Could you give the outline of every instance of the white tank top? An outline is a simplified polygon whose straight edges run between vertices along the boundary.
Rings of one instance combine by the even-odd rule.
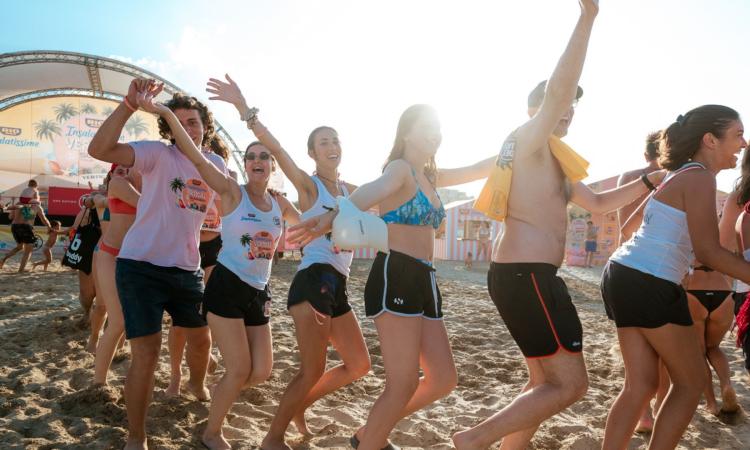
[[[353,257],[353,252],[339,249],[332,244],[329,234],[316,238],[304,247],[302,261],[298,268],[298,271],[306,268],[316,263],[328,264],[335,268],[341,274],[348,278]],[[312,175],[312,179],[316,185],[318,193],[317,199],[310,209],[302,213],[300,219],[303,221],[315,216],[323,214],[336,207],[336,201],[316,175]],[[350,195],[342,182],[340,185],[344,198]]]
[[[227,215],[223,216],[222,236],[222,247],[218,257],[218,262],[236,275],[243,281],[256,289],[264,290],[270,277],[273,256],[282,232],[282,212],[276,200],[271,196],[272,209],[267,212],[262,211],[254,206],[247,193],[245,186],[241,186],[242,199],[237,207]]]
[[[639,228],[633,236],[613,253],[610,260],[645,273],[679,284],[687,273],[694,258],[685,212],[670,206],[655,199],[652,194],[645,207],[643,215],[643,220]],[[689,163],[676,171],[668,175],[660,186],[659,190],[681,173],[688,170],[705,169],[700,163]]]

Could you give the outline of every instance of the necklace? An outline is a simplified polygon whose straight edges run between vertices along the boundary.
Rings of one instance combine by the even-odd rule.
[[[338,178],[338,174],[337,172],[337,177],[335,180],[325,177],[316,172],[313,174],[322,180],[326,181],[332,184],[336,187],[336,194],[340,194],[341,192],[341,188],[340,186],[341,182]]]
[[[338,174],[337,173],[337,177],[335,180],[325,177],[321,175],[317,172],[314,172],[314,175],[321,179],[337,185],[341,182],[340,181],[338,178]]]

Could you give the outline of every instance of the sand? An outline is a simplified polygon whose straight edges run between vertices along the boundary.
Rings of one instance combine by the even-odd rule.
[[[83,349],[88,332],[79,325],[81,314],[77,298],[77,277],[73,272],[56,268],[52,272],[15,275],[16,265],[11,261],[0,275],[0,449],[96,449],[121,448],[126,434],[125,414],[122,387],[128,364],[127,352],[120,354],[114,362],[110,388],[91,388],[93,357]],[[393,442],[406,448],[448,449],[453,432],[476,424],[508,403],[521,390],[527,375],[520,354],[486,293],[486,263],[467,272],[459,262],[439,263],[438,276],[444,300],[444,311],[459,374],[458,388],[446,398],[400,422],[391,436]],[[598,291],[596,270],[571,269],[562,271],[577,306],[585,331],[584,345],[591,386],[585,398],[542,425],[532,443],[531,449],[600,449],[607,411],[622,384],[623,374],[613,325],[606,320]],[[283,388],[294,374],[297,363],[293,324],[285,309],[285,297],[296,263],[284,260],[275,267],[272,282],[275,294],[272,323],[275,357],[274,373],[265,384],[246,390],[230,412],[224,432],[235,448],[256,448],[267,429]],[[305,440],[290,427],[287,442],[296,449],[321,448],[348,448],[348,438],[365,420],[370,407],[382,388],[382,363],[373,321],[362,319],[363,330],[373,359],[373,369],[368,376],[317,402],[308,413],[310,427],[321,432]],[[169,368],[165,344],[159,364],[154,399],[149,412],[148,427],[152,449],[198,448],[209,406],[185,395],[177,399],[165,397]],[[750,449],[750,428],[746,415],[716,418],[700,407],[679,446],[686,449]],[[728,354],[742,408],[750,412],[750,384],[742,366],[742,356],[728,337],[722,346]],[[350,288],[351,302],[358,316],[364,318],[362,294],[370,263],[358,260],[353,266]],[[630,449],[646,447],[648,436],[634,436]],[[336,363],[336,352],[329,352],[331,363]]]

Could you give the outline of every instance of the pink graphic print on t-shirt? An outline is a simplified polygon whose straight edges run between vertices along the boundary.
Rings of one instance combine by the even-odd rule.
[[[260,259],[272,259],[276,243],[272,234],[267,231],[260,231],[251,236],[247,233],[243,234],[240,239],[240,244],[244,247],[248,247],[248,251],[247,256],[249,260]]]
[[[177,204],[180,208],[192,210],[202,213],[206,212],[211,193],[206,183],[200,179],[191,178],[184,182],[181,177],[176,177],[170,181],[170,188],[176,195]]]

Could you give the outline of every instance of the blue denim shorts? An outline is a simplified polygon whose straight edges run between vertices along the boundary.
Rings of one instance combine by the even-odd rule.
[[[147,262],[118,258],[115,272],[116,284],[123,312],[126,337],[131,339],[145,336],[160,332],[164,310],[168,312],[175,326],[190,328],[207,326],[200,312],[204,288],[202,270],[189,271],[173,267],[160,267]]]

